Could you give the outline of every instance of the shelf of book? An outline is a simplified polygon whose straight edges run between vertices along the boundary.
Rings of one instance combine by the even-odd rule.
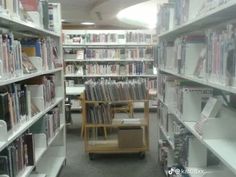
[[[64,98],[57,98],[53,104],[46,109],[36,115],[31,118],[29,118],[29,120],[23,123],[22,124],[22,125],[17,126],[17,128],[12,130],[9,132],[8,133],[8,137],[6,142],[2,142],[2,145],[0,147],[0,151],[1,151],[11,143],[20,135],[24,132],[38,120],[48,112],[54,107],[64,100]]]
[[[89,44],[63,44],[63,47],[66,48],[84,48],[88,47],[89,49],[90,45],[92,47],[102,47],[100,46],[111,47],[109,46],[113,47],[115,46],[116,47],[131,46],[152,46],[155,44],[151,43],[119,43],[121,44],[117,43],[89,43],[91,44],[87,43]]]
[[[57,68],[55,69],[46,71],[42,71],[30,74],[26,74],[22,76],[17,77],[8,79],[6,80],[0,80],[0,86],[2,86],[17,82],[32,78],[43,75],[57,73],[55,72],[63,71],[63,68]]]
[[[216,83],[209,81],[208,81],[205,79],[201,79],[193,76],[189,76],[181,74],[179,74],[175,72],[164,69],[161,69],[160,67],[160,71],[165,73],[173,75],[177,77],[192,81],[193,81],[200,84],[212,87],[218,89],[226,91],[232,93],[236,93],[236,88],[231,86],[226,86],[222,84]]]
[[[135,59],[121,59],[117,58],[119,59],[82,59],[84,60],[80,59],[64,59],[65,62],[146,62],[146,61],[152,62],[155,60],[153,59],[147,59],[143,58],[137,59],[139,58]]]
[[[58,33],[51,31],[45,29],[40,26],[37,25],[31,22],[24,21],[19,19],[20,18],[12,18],[8,15],[0,14],[0,19],[2,27],[9,28],[13,30],[15,30],[26,33],[40,35],[48,35],[56,37],[60,37],[61,35],[62,34]]]
[[[197,123],[195,122],[189,122],[183,121],[183,119],[176,109],[173,108],[169,106],[168,109],[168,111],[172,114],[176,116],[176,117],[196,138],[209,149],[228,167],[236,174],[236,163],[232,158],[232,153],[233,155],[236,151],[236,141],[233,139],[221,139],[217,138],[207,139],[200,135],[199,134],[195,129],[194,126]]]
[[[158,76],[154,75],[144,75],[146,74],[142,75],[80,75],[70,74],[66,74],[65,77],[74,77],[89,78],[94,78],[92,77],[96,78],[94,77],[103,78],[103,77],[110,78],[125,77],[132,77],[130,78],[135,77],[142,77],[155,78]]]
[[[175,29],[165,32],[159,35],[160,38],[166,38],[175,37],[188,32],[194,31],[197,29],[202,29],[207,27],[208,26],[219,23],[220,22],[226,21],[235,17],[236,3],[234,0],[232,0],[216,8],[209,11],[205,14],[199,15],[195,18],[180,26],[175,28]]]

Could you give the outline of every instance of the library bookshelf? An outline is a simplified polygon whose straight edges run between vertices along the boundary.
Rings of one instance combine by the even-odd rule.
[[[1,101],[0,105],[1,109],[0,116],[0,159],[1,172],[0,176],[9,177],[56,177],[66,160],[66,151],[64,97],[64,75],[62,54],[61,33],[61,7],[59,3],[48,3],[44,1],[37,4],[28,1],[39,10],[29,12],[24,5],[20,5],[22,1],[7,0],[9,1],[1,1],[1,9],[0,20],[1,30],[0,49],[1,53],[0,76],[0,93]],[[30,20],[27,16],[32,16],[34,13],[34,20]],[[36,54],[36,49],[41,52]],[[23,15],[23,11],[28,14]],[[31,55],[27,52],[32,51]],[[46,14],[48,11],[48,19]],[[47,167],[46,163],[50,164]]]
[[[93,159],[95,154],[122,153],[139,153],[140,158],[144,158],[145,152],[149,150],[149,105],[148,100],[136,100],[139,102],[143,102],[144,106],[144,117],[142,118],[134,119],[138,122],[133,122],[132,118],[128,118],[132,121],[125,124],[124,119],[120,119],[114,118],[110,124],[106,123],[102,123],[96,124],[87,122],[87,114],[86,110],[88,105],[92,105],[95,106],[99,104],[123,103],[130,102],[135,102],[135,100],[113,101],[115,102],[105,101],[88,101],[82,98],[82,103],[83,131],[84,143],[86,152],[89,153],[90,159]],[[126,147],[120,145],[119,139],[117,136],[113,137],[109,137],[108,132],[113,129],[118,130],[124,128],[128,129],[127,131],[133,130],[133,128],[138,128],[142,133],[141,137],[136,138],[141,138],[142,144],[137,147],[133,147],[129,145]],[[99,138],[91,139],[91,130],[99,128],[103,129],[104,135],[100,140]],[[129,132],[125,132],[127,136]]]
[[[156,89],[156,82],[155,84],[156,77],[153,72],[154,55],[152,39],[153,31],[143,30],[135,30],[131,31],[123,30],[63,30],[64,38],[63,51],[64,49],[65,74],[65,78],[67,86],[66,93],[74,87],[78,89],[78,85],[83,88],[82,84],[87,80],[93,79],[98,80],[102,78],[109,78],[119,80],[145,79],[148,87],[151,89]],[[139,104],[137,103],[137,107],[141,108]],[[79,95],[81,91],[76,94]]]
[[[169,24],[159,23],[160,27],[159,35],[158,68],[158,86],[159,116],[160,120],[159,131],[159,159],[167,176],[174,171],[170,171],[180,166],[186,170],[195,169],[202,171],[198,173],[189,173],[190,176],[218,177],[223,176],[232,177],[236,177],[236,166],[232,156],[236,151],[235,147],[235,137],[233,125],[235,120],[236,111],[232,99],[235,95],[235,65],[229,63],[234,60],[231,58],[229,50],[226,46],[230,44],[230,39],[234,39],[235,21],[235,15],[236,1],[232,0],[208,2],[203,0],[199,1],[192,0],[186,7],[181,1],[176,2],[177,4],[170,3],[163,5],[159,18],[163,18],[168,17]],[[221,107],[216,109],[216,103],[211,102],[212,99],[218,101],[222,104]],[[177,152],[179,154],[183,153],[184,158],[176,157]],[[236,52],[235,46],[230,50]],[[206,113],[210,113],[214,116],[207,116]],[[167,12],[169,16],[162,17]],[[185,152],[179,150],[180,146]],[[179,13],[178,17],[173,14]],[[184,9],[188,6],[188,10]]]

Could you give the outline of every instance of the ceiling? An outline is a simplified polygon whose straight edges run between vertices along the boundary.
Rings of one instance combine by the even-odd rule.
[[[115,29],[130,28],[132,29],[139,28],[141,27],[133,24],[127,25],[127,24],[120,21],[116,18],[117,13],[121,10],[128,7],[145,1],[146,0],[50,0],[50,2],[57,2],[61,3],[62,9],[62,17],[65,21],[63,24],[63,28],[85,28],[108,29]],[[95,22],[96,25],[90,26],[86,26],[80,25],[80,23],[85,21],[91,21]],[[162,0],[156,0],[159,1],[164,1]]]

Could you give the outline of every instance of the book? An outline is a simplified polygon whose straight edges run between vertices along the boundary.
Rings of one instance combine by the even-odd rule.
[[[11,117],[9,109],[9,97],[8,92],[4,92],[6,93],[0,93],[0,120],[2,120],[6,122],[7,126],[7,130],[9,131],[12,127],[11,121]]]
[[[27,150],[26,151],[28,159],[27,157],[27,164],[25,165],[32,166],[35,164],[35,155],[34,151],[35,147],[34,142],[33,135],[32,133],[28,133],[24,135],[24,146]]]
[[[23,72],[25,74],[31,74],[37,72],[37,69],[33,64],[28,56],[24,53],[22,54],[22,58]]]
[[[23,7],[26,11],[38,11],[38,7],[39,3],[38,5],[39,1],[37,0],[20,0],[21,3]]]
[[[0,175],[6,175],[10,176],[9,166],[8,157],[9,156],[0,156]]]

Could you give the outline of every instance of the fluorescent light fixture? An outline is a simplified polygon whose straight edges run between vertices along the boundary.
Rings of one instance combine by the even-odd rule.
[[[141,26],[151,29],[153,29],[156,27],[157,19],[157,4],[165,2],[165,0],[151,0],[131,6],[120,11],[117,15],[117,18],[121,21],[130,24]]]
[[[82,22],[79,24],[84,25],[94,25],[96,23],[92,22]]]

